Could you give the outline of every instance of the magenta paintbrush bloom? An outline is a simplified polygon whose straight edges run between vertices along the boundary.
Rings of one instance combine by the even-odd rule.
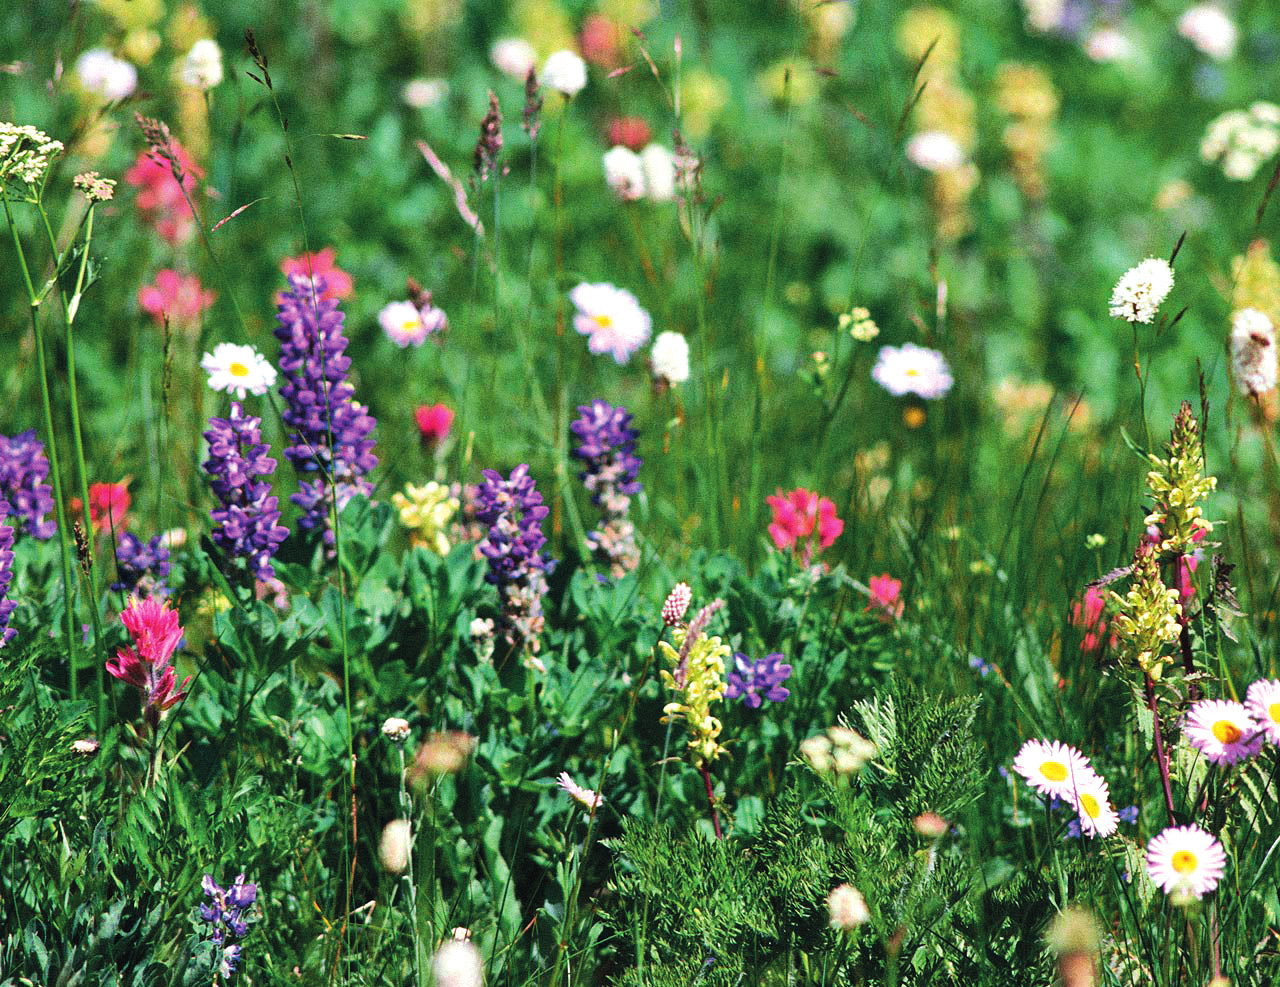
[[[121,613],[121,619],[132,637],[133,647],[118,649],[116,659],[106,662],[106,670],[113,676],[138,688],[144,697],[144,718],[153,728],[158,726],[162,713],[185,698],[191,677],[187,677],[180,688],[176,686],[176,676],[170,661],[184,635],[177,613],[169,608],[168,602],[149,597],[143,600],[132,599],[129,606]]]

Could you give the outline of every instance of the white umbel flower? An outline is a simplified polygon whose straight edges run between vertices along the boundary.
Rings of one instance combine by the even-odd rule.
[[[906,147],[906,155],[910,161],[922,169],[932,172],[947,171],[959,167],[965,163],[966,156],[960,144],[951,136],[941,131],[926,131],[914,135],[909,141]]]
[[[222,52],[216,41],[207,38],[196,41],[184,60],[181,71],[181,80],[183,85],[207,92],[221,83],[224,77]]]
[[[1180,16],[1177,23],[1178,32],[1190,41],[1201,52],[1218,61],[1225,61],[1234,55],[1238,40],[1238,30],[1235,24],[1222,8],[1211,2],[1191,7]]]
[[[483,987],[483,960],[479,950],[470,940],[462,941],[452,938],[442,943],[432,960],[431,969],[436,987]]]
[[[209,387],[216,391],[229,393],[234,392],[239,399],[244,399],[247,392],[257,395],[265,394],[275,383],[277,376],[275,368],[251,346],[228,343],[219,343],[211,354],[206,353],[201,361],[201,366],[209,375]]]
[[[1277,386],[1277,358],[1275,332],[1272,322],[1266,314],[1254,308],[1247,308],[1234,313],[1232,320],[1232,329],[1230,338],[1233,374],[1237,386],[1243,395],[1252,397],[1268,392]]]
[[[652,143],[644,148],[639,155],[643,168],[647,197],[654,202],[672,202],[676,196],[676,168],[674,154],[663,145]]]
[[[1157,258],[1148,258],[1124,274],[1114,288],[1110,304],[1110,315],[1134,323],[1151,324],[1160,305],[1168,295],[1174,285],[1174,273],[1168,262]]]
[[[586,64],[578,54],[570,50],[560,50],[549,56],[543,66],[540,80],[543,85],[568,97],[574,96],[585,87],[587,80]]]
[[[605,152],[602,159],[607,186],[624,201],[633,201],[645,197],[647,186],[643,164],[640,156],[625,146],[617,145]]]
[[[124,99],[136,90],[138,75],[136,68],[130,63],[101,48],[93,48],[82,53],[75,62],[75,75],[83,88],[109,102]]]
[[[687,339],[680,333],[672,331],[664,331],[655,338],[650,354],[650,362],[654,377],[665,381],[670,384],[678,384],[687,381],[690,375],[689,346]]]

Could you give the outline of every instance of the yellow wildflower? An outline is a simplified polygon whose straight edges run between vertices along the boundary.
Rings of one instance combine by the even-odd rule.
[[[662,669],[660,674],[665,685],[678,694],[678,699],[665,705],[663,723],[677,716],[685,719],[690,735],[689,747],[699,767],[717,758],[724,749],[717,740],[722,728],[721,722],[710,713],[711,702],[722,700],[725,687],[725,659],[732,651],[716,636],[709,636],[699,632],[689,647],[682,666],[681,651],[685,650],[687,628],[676,628],[672,634],[678,648],[661,641],[659,646],[673,671]]]
[[[404,493],[393,494],[392,503],[398,509],[401,523],[411,532],[412,543],[425,546],[439,555],[447,554],[451,546],[445,534],[445,528],[460,508],[459,498],[450,495],[448,486],[432,481],[422,486],[407,483]]]

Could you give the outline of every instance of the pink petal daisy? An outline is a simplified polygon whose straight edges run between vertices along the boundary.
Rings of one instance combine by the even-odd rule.
[[[1263,732],[1265,738],[1274,744],[1280,744],[1280,680],[1259,680],[1249,686],[1246,697],[1246,707]]]
[[[597,809],[602,805],[605,800],[603,796],[590,789],[580,786],[571,778],[567,772],[561,772],[557,780],[558,785],[577,802],[588,810]]]
[[[1075,803],[1073,792],[1083,790],[1086,783],[1098,777],[1088,759],[1076,748],[1054,741],[1028,740],[1020,749],[1013,762],[1012,768],[1041,794]]]
[[[1214,837],[1197,826],[1192,825],[1167,829],[1150,841],[1146,855],[1146,865],[1152,880],[1167,893],[1199,898],[1216,887],[1225,872],[1226,856],[1222,844]]]
[[[1190,744],[1205,755],[1206,759],[1215,764],[1231,765],[1255,756],[1261,749],[1265,740],[1264,731],[1251,718],[1243,705],[1237,702],[1222,700],[1203,700],[1193,705],[1185,718],[1184,735]]]

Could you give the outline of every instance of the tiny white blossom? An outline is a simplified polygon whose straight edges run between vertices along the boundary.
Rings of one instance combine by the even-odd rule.
[[[201,367],[210,375],[209,385],[212,390],[229,393],[234,392],[239,399],[243,399],[248,391],[258,396],[264,394],[275,384],[277,376],[275,368],[251,346],[228,343],[219,343],[211,354],[207,352],[201,360]]]
[[[1232,329],[1230,338],[1233,374],[1237,387],[1244,396],[1256,396],[1274,389],[1277,384],[1277,358],[1275,330],[1270,318],[1264,313],[1254,308],[1247,308],[1234,313],[1232,320]]]
[[[650,362],[654,376],[671,384],[678,384],[687,381],[690,375],[689,354],[689,345],[686,338],[680,333],[672,331],[664,331],[655,338],[650,354]]]
[[[932,172],[944,171],[956,168],[964,164],[966,157],[964,151],[956,140],[948,134],[940,131],[926,131],[913,136],[907,144],[906,153],[908,159],[922,169]]]
[[[574,96],[585,87],[587,80],[586,64],[580,56],[571,50],[560,50],[549,56],[543,66],[540,80],[543,85],[568,97]]]
[[[436,987],[483,987],[483,958],[478,948],[470,941],[461,941],[451,938],[442,943],[432,959],[431,969]]]
[[[101,48],[94,48],[83,52],[75,62],[75,74],[82,88],[110,102],[124,99],[136,90],[138,74],[134,65]]]
[[[222,52],[216,41],[206,38],[196,41],[184,60],[181,71],[181,80],[184,85],[204,91],[208,91],[220,84],[223,79],[223,67]]]
[[[1114,288],[1110,303],[1110,315],[1134,323],[1151,324],[1160,305],[1168,295],[1174,285],[1174,273],[1168,262],[1158,258],[1148,258],[1124,274]]]
[[[655,202],[669,202],[676,198],[676,165],[673,153],[663,145],[651,143],[642,150],[639,156],[642,164],[648,199]]]
[[[409,723],[404,719],[396,717],[386,719],[381,728],[382,733],[395,743],[403,743],[408,736],[410,731]]]
[[[865,900],[861,893],[851,885],[846,883],[838,886],[830,892],[828,901],[830,924],[833,928],[848,931],[854,930],[867,922],[871,916]]]
[[[496,68],[504,74],[517,81],[524,81],[530,69],[536,65],[537,56],[532,44],[523,38],[507,37],[496,40],[490,48],[490,59]]]
[[[602,159],[607,184],[623,201],[633,201],[644,197],[646,190],[645,173],[641,157],[625,146],[617,145],[605,152]]]
[[[406,105],[414,109],[423,109],[437,106],[442,103],[449,93],[449,84],[447,80],[442,78],[425,78],[419,77],[410,80],[404,87],[402,91],[402,98]]]
[[[393,874],[403,873],[408,866],[412,845],[412,837],[410,821],[406,819],[398,819],[390,822],[384,827],[379,844],[379,859],[384,869]]]
[[[1180,16],[1177,23],[1178,32],[1190,41],[1201,52],[1218,61],[1225,61],[1234,55],[1238,40],[1238,30],[1235,24],[1222,8],[1211,2],[1191,7]]]
[[[1123,61],[1132,57],[1137,53],[1137,47],[1127,34],[1108,24],[1092,32],[1084,42],[1084,51],[1091,60],[1100,63],[1113,63]]]

